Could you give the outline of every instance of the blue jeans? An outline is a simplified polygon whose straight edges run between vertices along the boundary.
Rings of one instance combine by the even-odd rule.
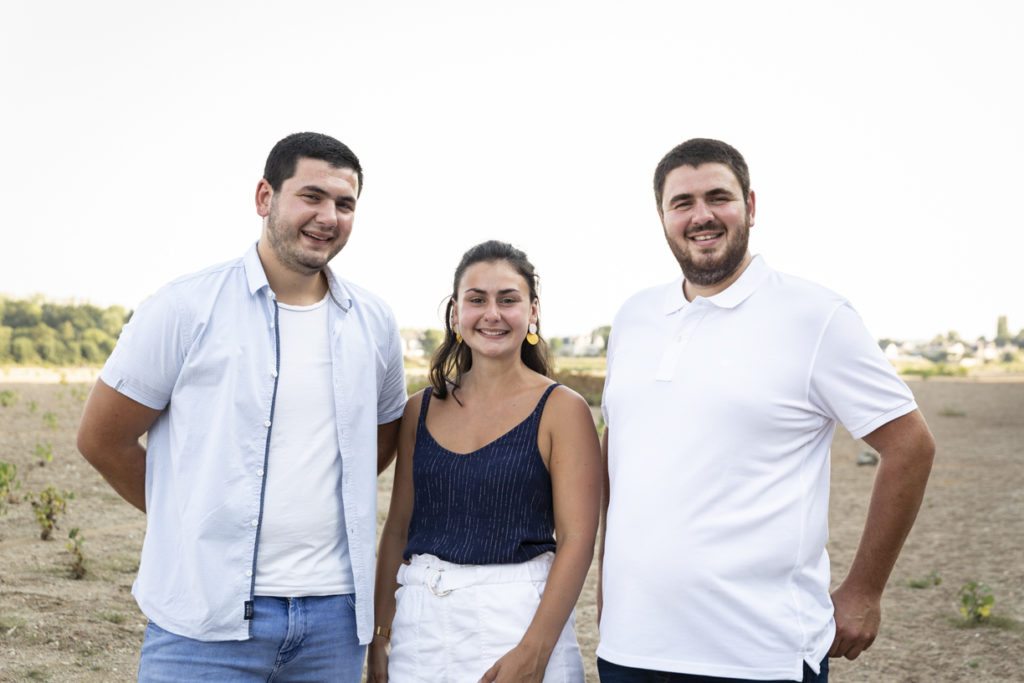
[[[601,683],[742,683],[745,679],[724,678],[639,669],[618,665],[598,658],[597,662]],[[828,673],[828,656],[822,660],[819,674],[814,674],[808,665],[804,663],[803,679],[794,683],[827,683]],[[751,681],[749,683],[792,683],[787,681]]]
[[[251,681],[326,681],[346,683],[360,681],[366,647],[359,645],[356,630],[353,594],[332,596],[291,598],[255,597],[251,639],[241,641],[199,641],[167,632],[151,621],[147,627],[140,660],[138,680],[146,682],[174,682],[200,680],[232,682]]]

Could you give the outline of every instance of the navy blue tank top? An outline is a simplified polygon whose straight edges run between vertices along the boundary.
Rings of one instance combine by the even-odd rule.
[[[537,443],[539,422],[547,398],[557,384],[551,384],[544,393],[534,410],[523,422],[485,446],[469,454],[457,454],[439,445],[426,428],[425,421],[432,392],[429,387],[424,391],[416,434],[413,468],[414,503],[404,556],[407,560],[414,554],[432,554],[444,560],[460,564],[503,564],[524,562],[555,548],[552,492],[550,475],[543,462]]]

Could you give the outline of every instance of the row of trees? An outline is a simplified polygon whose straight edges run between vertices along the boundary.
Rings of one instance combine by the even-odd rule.
[[[999,316],[997,320],[997,330],[994,340],[997,345],[1002,346],[1012,343],[1018,347],[1024,349],[1024,327],[1019,331],[1016,336],[1011,336],[1009,330],[1008,324],[1006,316]]]
[[[89,304],[47,302],[39,295],[22,300],[0,296],[0,363],[70,365],[86,363],[102,363],[111,353],[122,328],[132,314],[120,306],[112,306],[105,309]]]

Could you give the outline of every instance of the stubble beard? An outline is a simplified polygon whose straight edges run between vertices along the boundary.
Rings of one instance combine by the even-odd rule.
[[[269,245],[280,263],[290,270],[303,275],[313,275],[322,271],[330,260],[342,249],[338,246],[327,254],[326,258],[318,256],[314,258],[304,254],[298,246],[299,237],[296,229],[289,225],[282,226],[279,221],[279,214],[276,199],[272,200],[268,217],[268,237]]]
[[[709,226],[724,230],[727,241],[727,249],[722,256],[708,263],[700,256],[694,258],[693,251],[684,249],[665,234],[670,248],[680,266],[686,280],[695,285],[702,287],[709,287],[724,281],[734,273],[744,261],[748,249],[749,235],[749,217],[735,230],[728,229],[721,223],[717,221]]]

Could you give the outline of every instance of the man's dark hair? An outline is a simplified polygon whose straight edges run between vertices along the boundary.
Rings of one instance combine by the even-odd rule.
[[[721,163],[730,168],[739,183],[745,204],[747,204],[750,190],[749,170],[743,157],[735,148],[719,140],[703,138],[693,138],[675,147],[663,157],[656,168],[654,176],[654,189],[658,211],[662,213],[662,202],[665,182],[668,174],[673,170],[684,165],[696,168],[705,163]]]
[[[357,196],[361,193],[363,186],[363,175],[361,166],[357,157],[348,146],[332,137],[319,133],[303,132],[289,135],[275,144],[267,158],[263,177],[276,192],[280,191],[283,182],[294,175],[299,159],[306,158],[321,160],[336,168],[346,168],[355,171],[358,183]]]

